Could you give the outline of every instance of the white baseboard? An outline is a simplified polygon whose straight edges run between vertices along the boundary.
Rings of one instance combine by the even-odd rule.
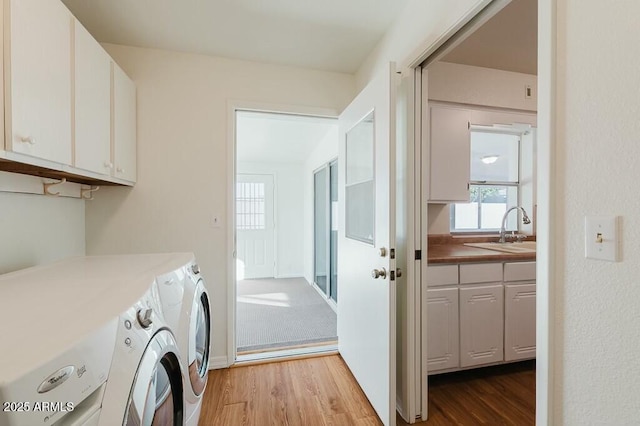
[[[304,278],[304,274],[300,273],[301,274],[279,274],[275,277],[276,279],[291,278]]]
[[[229,367],[228,359],[227,356],[218,356],[216,357],[210,357],[209,360],[209,370],[217,369],[221,369]]]

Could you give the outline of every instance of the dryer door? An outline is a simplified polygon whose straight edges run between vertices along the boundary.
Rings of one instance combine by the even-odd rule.
[[[183,425],[183,392],[181,372],[177,355],[178,351],[176,343],[171,333],[167,330],[162,330],[155,334],[146,349],[139,365],[129,398],[123,424],[129,426],[154,426],[158,425],[175,426]]]
[[[210,308],[208,295],[204,287],[203,280],[199,280],[197,284],[192,307],[189,334],[189,351],[188,358],[190,382],[195,395],[199,396],[203,391],[206,385],[208,368],[210,343]]]

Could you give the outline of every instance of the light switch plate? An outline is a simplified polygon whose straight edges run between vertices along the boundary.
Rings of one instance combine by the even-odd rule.
[[[585,258],[615,262],[619,261],[619,247],[620,243],[619,236],[619,216],[585,216]]]

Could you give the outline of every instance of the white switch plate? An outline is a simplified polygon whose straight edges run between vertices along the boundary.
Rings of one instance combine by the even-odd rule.
[[[615,262],[619,261],[619,247],[620,243],[619,236],[619,216],[585,216],[585,258]]]

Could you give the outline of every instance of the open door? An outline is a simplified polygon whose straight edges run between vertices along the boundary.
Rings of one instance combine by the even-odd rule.
[[[339,351],[383,423],[388,426],[395,426],[396,411],[396,355],[395,216],[395,106],[396,76],[394,63],[377,75],[342,113],[339,119],[340,138],[339,157],[339,190],[340,208],[338,236],[340,258],[338,268],[338,280],[340,284],[340,301],[338,307],[338,329]]]

